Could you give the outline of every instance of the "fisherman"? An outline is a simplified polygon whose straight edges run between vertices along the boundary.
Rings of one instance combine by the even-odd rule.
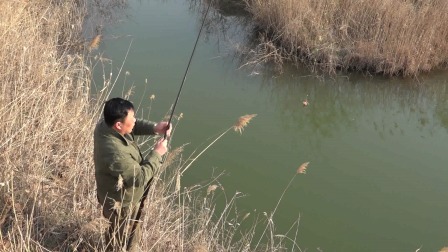
[[[135,140],[135,135],[170,135],[171,128],[168,122],[163,121],[156,124],[146,120],[136,119],[134,107],[130,101],[119,98],[112,98],[105,103],[103,114],[104,118],[99,121],[94,132],[94,153],[95,175],[97,187],[97,198],[102,207],[103,216],[109,220],[110,225],[105,235],[105,240],[108,251],[121,251],[127,246],[132,251],[136,251],[141,233],[141,229],[138,223],[133,235],[132,244],[126,244],[130,236],[131,228],[135,221],[139,205],[145,188],[161,166],[162,157],[167,151],[167,141],[165,137],[158,140],[153,149],[144,158]]]

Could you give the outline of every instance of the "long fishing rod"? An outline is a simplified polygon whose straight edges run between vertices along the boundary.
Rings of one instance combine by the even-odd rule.
[[[193,57],[200,37],[202,31],[211,5],[212,0],[207,7],[205,14],[202,21],[200,29],[198,34],[186,69],[179,90],[172,108],[167,127],[171,127],[170,126],[174,113],[175,109],[179,100],[189,69]],[[127,250],[129,250],[131,245],[134,238],[134,234],[138,224],[139,224],[143,208],[144,208],[144,203],[147,197],[152,179],[151,179],[145,187],[145,190],[140,203],[139,208],[132,227],[129,239],[127,245]],[[165,140],[167,138],[167,134],[165,132],[164,137]]]

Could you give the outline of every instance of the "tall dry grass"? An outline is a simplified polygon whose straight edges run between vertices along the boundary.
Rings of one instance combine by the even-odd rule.
[[[321,69],[327,72],[333,72],[337,69],[363,71],[387,75],[393,75],[414,76],[422,72],[427,72],[436,68],[445,67],[448,60],[448,7],[448,1],[442,0],[326,0],[319,1],[307,0],[245,0],[256,25],[261,41],[257,49],[252,51],[252,64],[271,61],[281,64],[286,60],[290,60],[296,63],[302,62],[315,69]]]
[[[99,64],[109,64],[101,56],[93,57],[92,53],[101,41],[100,35],[85,42],[81,36],[82,23],[86,14],[86,2],[65,0],[61,1],[36,0],[32,1],[0,1],[0,81],[1,85],[0,104],[1,125],[0,130],[0,251],[104,251],[102,235],[106,227],[106,220],[101,217],[100,207],[96,201],[92,154],[93,146],[93,129],[100,115],[102,103],[109,93],[108,89],[116,82],[116,73],[104,73],[104,89],[93,99],[89,97],[91,81],[92,64],[85,64],[99,58]],[[141,245],[142,251],[242,251],[263,250],[267,251],[282,250],[286,237],[271,237],[269,245],[257,244],[253,247],[252,242],[255,235],[255,224],[244,231],[239,227],[241,223],[250,221],[256,223],[262,220],[243,215],[236,210],[235,203],[240,193],[227,197],[217,177],[213,177],[209,182],[186,188],[181,186],[181,172],[186,170],[203,152],[192,158],[182,159],[182,147],[171,152],[164,165],[163,171],[153,185],[145,212]],[[217,210],[215,196],[218,192],[225,197],[224,209]],[[242,130],[251,118],[245,117],[229,129]],[[274,226],[269,222],[270,235],[274,233]]]
[[[92,150],[91,130],[94,118],[89,102],[90,73],[85,61],[82,49],[81,28],[85,10],[82,1],[0,1],[0,80],[1,84],[0,105],[1,124],[0,141],[0,228],[0,251],[35,251],[56,250],[65,243],[72,240],[76,229],[97,207],[91,202],[93,198],[92,161],[90,157]]]

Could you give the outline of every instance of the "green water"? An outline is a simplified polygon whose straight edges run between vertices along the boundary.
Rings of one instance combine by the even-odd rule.
[[[208,27],[198,45],[176,112],[185,114],[176,130],[173,142],[174,148],[188,142],[185,155],[202,146],[216,135],[232,125],[238,117],[247,114],[258,114],[241,135],[231,131],[208,151],[184,175],[184,187],[209,180],[212,176],[224,171],[219,180],[228,196],[240,191],[246,196],[238,200],[238,209],[242,212],[260,213],[273,211],[283,191],[302,162],[310,161],[307,174],[296,176],[281,202],[274,218],[277,233],[285,233],[300,216],[297,241],[302,251],[417,251],[437,251],[448,244],[448,100],[447,72],[438,72],[422,76],[417,80],[396,78],[392,79],[351,74],[329,78],[318,78],[304,70],[285,69],[283,75],[272,75],[267,67],[237,70],[240,64],[235,55],[235,48],[229,41],[244,43],[244,30],[225,38],[216,25]],[[100,50],[104,52],[103,56],[113,60],[113,74],[117,74],[129,48],[120,78],[111,96],[116,96],[126,92],[131,85],[135,86],[132,101],[141,108],[151,107],[150,119],[157,121],[168,111],[176,96],[200,25],[199,13],[185,0],[163,1],[131,1],[122,22],[107,30]],[[238,18],[230,16],[223,19],[222,27],[232,31]],[[156,96],[152,104],[148,98],[152,93]],[[310,106],[301,106],[306,97]],[[295,229],[288,235],[293,236]]]

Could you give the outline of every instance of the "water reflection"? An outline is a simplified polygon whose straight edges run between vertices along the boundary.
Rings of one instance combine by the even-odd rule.
[[[188,0],[190,4],[190,11],[197,13],[196,16],[202,20],[205,15],[208,4],[212,4],[211,9],[210,8],[204,27],[207,41],[211,36],[215,38],[218,44],[222,44],[228,46],[228,42],[232,41],[231,47],[235,48],[249,43],[249,41],[246,34],[250,34],[251,28],[249,24],[248,13],[245,9],[245,4],[243,0],[224,0],[220,1],[198,0]],[[231,53],[239,52],[241,50],[237,50]]]
[[[129,4],[127,0],[110,0],[108,1],[98,0],[87,1],[87,9],[89,9],[88,15],[86,17],[83,26],[84,37],[87,39],[91,39],[97,35],[103,34],[103,30],[105,26],[115,23],[119,22],[121,20],[125,20],[129,18],[126,10],[129,8]]]
[[[189,0],[190,2],[190,7],[194,9],[199,9],[203,8],[202,2],[203,3],[210,4],[214,5],[212,7],[214,8],[216,12],[223,16],[228,17],[244,16],[245,17],[249,14],[246,10],[246,5],[243,0],[225,0],[215,1],[205,0],[207,1],[199,0]]]
[[[227,16],[244,16],[244,17],[248,15],[248,13],[245,9],[246,5],[243,0],[223,0],[219,1],[215,1],[216,8],[222,15]]]
[[[358,127],[364,126],[365,121],[383,138],[388,135],[405,134],[409,125],[415,125],[419,130],[431,136],[435,128],[440,127],[447,128],[448,115],[447,110],[448,103],[447,82],[438,76],[426,77],[422,80],[388,79],[377,77],[371,78],[354,74],[350,76],[338,76],[333,79],[322,80],[316,76],[312,76],[304,72],[300,73],[295,69],[278,76],[269,74],[262,77],[263,88],[267,89],[272,94],[271,98],[277,106],[282,116],[280,120],[288,124],[286,127],[294,127],[312,135],[330,137],[344,130],[354,130]],[[307,98],[310,104],[307,108],[302,106],[302,100]],[[368,116],[362,120],[358,119]]]

